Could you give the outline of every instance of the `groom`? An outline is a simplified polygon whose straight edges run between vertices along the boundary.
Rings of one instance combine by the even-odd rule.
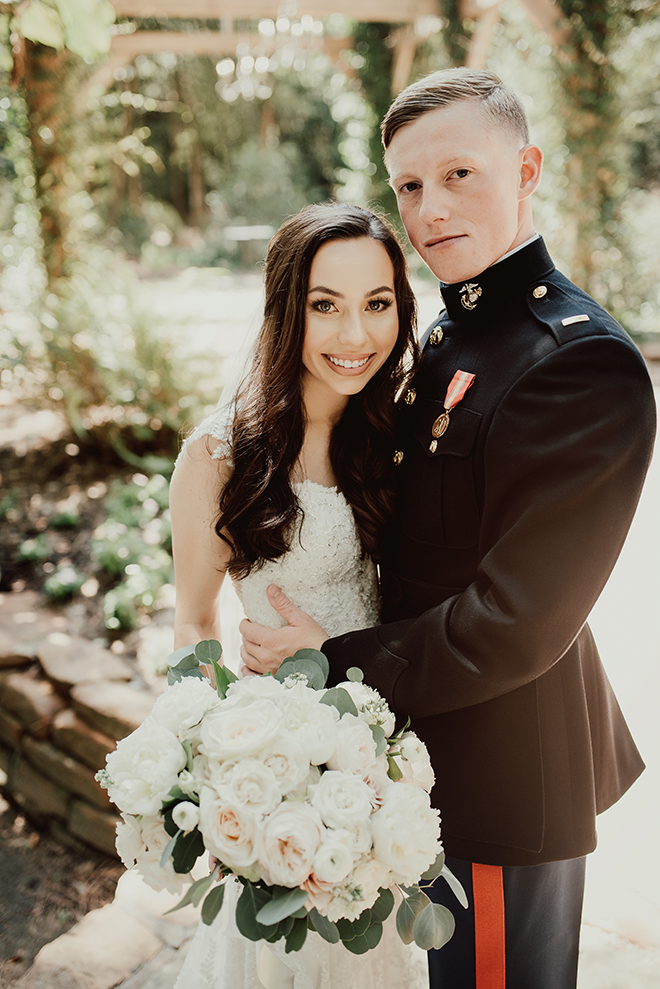
[[[596,845],[595,816],[619,799],[644,768],[585,624],[620,552],[636,507],[652,448],[655,412],[652,392],[642,358],[623,330],[598,304],[557,271],[533,225],[531,198],[541,178],[542,152],[530,142],[521,100],[489,72],[460,69],[435,72],[396,97],[382,125],[386,164],[410,242],[440,281],[445,308],[425,338],[420,369],[403,405],[394,457],[401,479],[401,506],[394,549],[382,569],[383,625],[327,640],[324,631],[275,589],[269,599],[290,624],[277,632],[244,621],[244,661],[257,672],[275,668],[299,646],[321,646],[331,663],[331,682],[342,681],[349,666],[358,666],[398,713],[411,716],[414,729],[428,746],[436,776],[434,801],[440,809],[448,864],[469,892],[470,908],[464,912],[441,885],[432,893],[457,916],[456,934],[441,951],[429,953],[432,986],[457,989],[568,989],[575,986],[585,857]]]

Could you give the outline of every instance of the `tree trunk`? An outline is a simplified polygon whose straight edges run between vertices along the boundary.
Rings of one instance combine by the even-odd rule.
[[[82,187],[81,180],[69,163],[69,155],[74,145],[76,121],[76,102],[77,88],[84,73],[80,60],[66,49],[59,52],[50,47],[26,41],[23,83],[23,89],[28,109],[29,132],[36,178],[43,244],[43,257],[50,287],[70,273],[70,267],[76,252],[69,205],[70,196]]]

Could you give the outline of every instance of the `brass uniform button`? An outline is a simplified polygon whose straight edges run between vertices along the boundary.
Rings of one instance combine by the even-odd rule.
[[[437,440],[433,439],[429,445],[429,450],[432,454],[436,452],[437,448]]]
[[[412,405],[416,398],[416,388],[410,388],[405,395],[404,400],[407,405]]]
[[[402,463],[404,456],[403,451],[397,450],[394,454],[393,459],[394,465],[398,466]]]
[[[539,299],[543,298],[547,294],[548,290],[545,285],[540,285],[533,289],[533,293],[534,298]]]
[[[432,330],[429,337],[429,341],[432,346],[436,346],[442,341],[444,334],[443,329],[438,326]]]

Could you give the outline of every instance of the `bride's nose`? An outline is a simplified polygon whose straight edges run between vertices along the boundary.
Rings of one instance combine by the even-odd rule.
[[[368,337],[361,312],[348,312],[342,321],[339,329],[338,338],[339,342],[356,350],[361,346],[367,342]]]

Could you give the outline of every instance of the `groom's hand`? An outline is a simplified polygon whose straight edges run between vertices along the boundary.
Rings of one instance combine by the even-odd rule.
[[[275,673],[285,658],[292,656],[300,648],[313,648],[320,649],[328,636],[321,626],[305,612],[295,606],[276,585],[268,585],[267,596],[270,604],[288,624],[279,629],[271,629],[244,618],[238,627],[242,635],[241,658],[247,672],[261,674],[270,672]]]

